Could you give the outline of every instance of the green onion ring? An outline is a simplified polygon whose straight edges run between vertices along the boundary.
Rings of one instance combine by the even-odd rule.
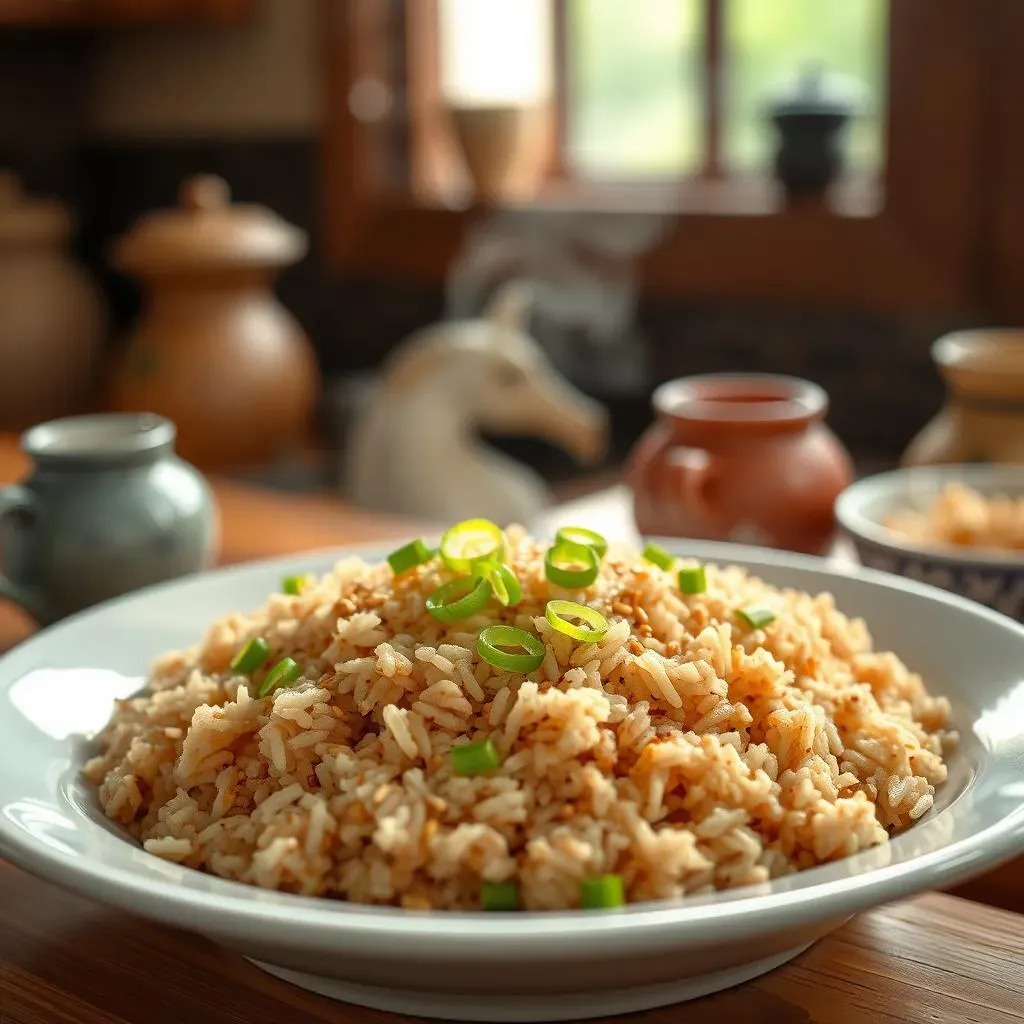
[[[483,562],[500,562],[504,554],[504,534],[497,525],[487,519],[469,519],[456,524],[444,533],[441,539],[439,550],[445,565],[454,572],[467,573],[473,572],[477,564]]]
[[[238,652],[230,664],[231,670],[242,674],[248,675],[260,668],[269,656],[270,648],[266,641],[260,637],[254,637]]]
[[[259,698],[264,698],[278,688],[294,682],[302,675],[301,666],[291,658],[286,657],[274,665],[263,681],[258,694]]]
[[[550,582],[569,590],[583,589],[595,581],[599,572],[599,559],[596,550],[589,546],[569,541],[559,541],[548,549],[545,555],[545,575]],[[565,563],[583,563],[583,569],[565,567]]]
[[[736,615],[748,625],[752,629],[758,629],[774,621],[777,616],[774,610],[768,607],[761,605],[752,605],[736,611]]]
[[[450,622],[466,618],[483,609],[490,599],[491,587],[487,580],[478,576],[458,578],[441,585],[426,600],[426,609],[437,621]]]
[[[495,883],[483,881],[480,888],[480,897],[482,909],[486,911],[514,911],[519,909],[520,901],[518,884],[513,881]]]
[[[463,744],[458,744],[452,747],[450,753],[453,769],[457,775],[468,777],[493,772],[501,763],[500,755],[490,738]]]
[[[702,594],[707,590],[706,572],[704,566],[686,567],[679,570],[678,577],[678,583],[681,593],[688,595]]]
[[[605,909],[623,906],[626,903],[622,876],[617,874],[608,874],[595,877],[582,879],[580,885],[581,907],[585,909]]]
[[[642,553],[642,558],[647,561],[652,563],[665,571],[670,571],[676,559],[667,551],[658,545],[649,542],[645,547]]]
[[[430,560],[434,554],[421,539],[416,539],[388,554],[387,560],[393,572],[397,576],[409,571],[413,568]]]
[[[537,636],[517,627],[505,625],[492,625],[482,630],[477,637],[477,649],[479,656],[493,666],[504,670],[525,674],[535,670],[542,664],[545,656],[545,645]],[[513,653],[501,648],[520,647],[527,653]]]
[[[607,540],[599,533],[582,527],[574,526],[568,526],[558,529],[555,538],[556,542],[566,541],[570,543],[579,544],[593,548],[597,555],[599,560],[604,558],[608,547]]]
[[[477,570],[488,582],[495,597],[505,607],[517,605],[522,599],[522,587],[512,568],[505,564],[484,563],[478,566]]]
[[[285,577],[282,582],[282,592],[287,595],[292,596],[298,596],[309,579],[308,575],[294,575]]]
[[[588,643],[600,641],[608,632],[609,624],[606,618],[596,610],[576,602],[561,600],[548,601],[545,611],[545,618],[554,629],[579,641]],[[566,616],[572,616],[580,619],[587,625],[581,626],[567,621]]]

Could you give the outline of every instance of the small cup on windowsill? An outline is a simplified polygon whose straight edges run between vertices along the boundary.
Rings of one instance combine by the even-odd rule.
[[[484,106],[447,104],[446,110],[467,171],[475,188],[478,200],[485,203],[529,198],[535,195],[542,181],[549,157],[549,110],[545,104],[509,104]]]

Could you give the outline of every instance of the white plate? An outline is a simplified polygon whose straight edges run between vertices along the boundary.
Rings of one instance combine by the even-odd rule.
[[[113,700],[135,689],[155,653],[194,642],[210,620],[232,610],[253,608],[278,587],[282,575],[329,569],[339,553],[304,556],[230,569],[159,586],[107,604],[46,630],[0,660],[0,855],[48,880],[154,920],[197,931],[255,960],[282,978],[343,999],[384,1009],[467,1020],[559,1020],[628,1012],[689,998],[748,979],[783,962],[859,910],[978,874],[1024,850],[1024,628],[977,605],[920,584],[866,571],[839,572],[816,560],[737,546],[664,540],[662,545],[707,561],[745,564],[770,581],[810,591],[831,590],[844,612],[866,616],[879,646],[895,650],[924,676],[931,691],[950,696],[962,743],[949,760],[950,776],[925,819],[884,847],[768,884],[674,902],[641,904],[609,912],[489,915],[374,908],[263,891],[188,870],[148,855],[107,822],[78,772],[92,742],[86,737],[109,718]]]

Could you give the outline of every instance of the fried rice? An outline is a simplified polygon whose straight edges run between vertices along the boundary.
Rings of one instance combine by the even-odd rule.
[[[885,521],[885,526],[905,541],[928,547],[949,547],[999,550],[1017,553],[1024,551],[1024,499],[1001,495],[985,495],[960,483],[948,483],[926,511],[903,509],[893,513]]]
[[[196,648],[159,657],[141,694],[120,703],[85,770],[106,813],[156,857],[267,889],[416,909],[481,909],[481,885],[514,881],[522,909],[578,908],[583,881],[614,872],[630,902],[683,896],[767,881],[878,845],[926,814],[943,779],[949,707],[892,653],[874,651],[865,622],[843,616],[830,596],[775,589],[738,568],[705,566],[706,591],[681,594],[672,574],[627,551],[609,550],[593,585],[571,594],[545,579],[544,546],[515,528],[506,531],[506,561],[522,583],[523,599],[510,609],[493,602],[470,618],[442,623],[426,612],[425,598],[453,575],[436,558],[396,577],[388,565],[346,559],[321,580],[308,580],[297,595],[275,594],[252,614],[232,614],[213,625]],[[519,626],[544,642],[541,667],[525,675],[492,666],[476,649],[479,630],[496,622]],[[301,665],[301,678],[260,699],[261,668],[250,679],[229,668],[238,651],[255,636],[269,644],[273,660],[289,655]],[[543,611],[553,597],[580,601],[604,614],[610,627],[597,643],[581,643],[552,628]],[[466,777],[453,770],[452,746],[490,737],[501,761],[493,771]],[[737,611],[755,604],[773,609],[773,620],[754,629]]]

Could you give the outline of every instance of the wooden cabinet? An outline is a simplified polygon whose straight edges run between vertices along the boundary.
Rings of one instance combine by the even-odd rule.
[[[9,25],[59,23],[68,23],[82,18],[85,2],[78,0],[0,0],[0,25]]]
[[[254,8],[255,0],[0,0],[0,26],[111,26],[152,23],[187,22],[230,23],[244,19]]]

